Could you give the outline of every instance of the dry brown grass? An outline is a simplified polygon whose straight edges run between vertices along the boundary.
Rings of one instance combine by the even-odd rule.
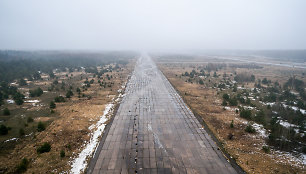
[[[86,91],[84,93],[93,97],[89,100],[84,98],[78,98],[76,94],[65,103],[56,103],[56,108],[55,110],[57,117],[36,117],[34,122],[54,120],[46,129],[45,131],[35,133],[35,136],[31,136],[22,139],[10,153],[5,155],[0,155],[1,166],[7,169],[6,173],[14,173],[17,164],[21,162],[21,159],[26,158],[30,160],[30,164],[26,173],[58,173],[71,170],[70,164],[71,158],[75,157],[77,153],[81,151],[84,143],[90,139],[90,134],[89,126],[96,123],[99,118],[103,113],[106,104],[111,102],[112,98],[118,94],[117,90],[121,88],[122,84],[127,80],[127,75],[131,73],[134,63],[129,63],[122,72],[112,72],[114,85],[110,88],[103,88],[98,85],[95,78],[95,83]],[[45,142],[49,142],[51,145],[51,151],[47,153],[37,154],[36,149]],[[60,156],[60,151],[65,150],[66,157],[62,158]],[[38,84],[44,85],[45,81]],[[62,76],[66,76],[63,72]],[[73,75],[80,75],[81,73]],[[79,83],[83,83],[80,80]]]
[[[279,157],[272,154],[266,154],[261,150],[264,143],[264,139],[258,136],[246,133],[244,130],[246,126],[243,122],[244,120],[237,115],[232,106],[232,110],[224,110],[221,104],[222,100],[217,95],[216,89],[209,88],[205,88],[201,85],[188,83],[182,78],[178,77],[187,70],[189,72],[193,69],[186,65],[185,68],[182,68],[183,64],[179,65],[167,65],[159,64],[160,68],[177,90],[181,93],[183,98],[192,109],[195,112],[201,116],[211,130],[223,145],[225,149],[247,173],[306,173],[302,168],[293,166],[293,163],[288,161],[281,162]],[[227,139],[230,132],[234,135],[232,140]],[[230,128],[230,124],[233,119],[234,121],[234,128]]]

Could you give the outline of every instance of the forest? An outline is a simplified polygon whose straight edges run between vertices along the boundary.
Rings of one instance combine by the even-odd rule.
[[[66,71],[67,67],[69,70],[74,69],[79,69],[82,67],[87,67],[103,65],[108,64],[115,61],[121,64],[126,64],[129,58],[134,57],[130,55],[135,55],[135,52],[117,52],[113,51],[96,53],[97,52],[72,52],[64,51],[66,52],[56,51],[4,51],[0,51],[0,82],[11,82],[16,79],[26,78],[29,80],[36,80],[40,78],[39,74],[43,72],[48,74],[52,72],[52,70],[57,69],[61,71]]]

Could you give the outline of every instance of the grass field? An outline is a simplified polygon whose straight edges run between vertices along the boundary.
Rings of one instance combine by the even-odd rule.
[[[1,162],[0,173],[15,173],[23,158],[27,158],[29,162],[26,173],[55,173],[66,172],[70,170],[70,162],[82,149],[85,143],[89,140],[91,131],[89,127],[98,121],[103,112],[105,105],[112,101],[119,93],[118,91],[125,83],[134,66],[134,60],[125,65],[119,64],[119,68],[105,73],[99,78],[92,73],[87,73],[84,71],[76,72],[63,72],[55,73],[58,82],[50,91],[51,86],[56,79],[49,80],[47,75],[40,80],[32,82],[18,89],[27,96],[29,90],[35,89],[39,87],[44,91],[42,95],[38,97],[30,97],[25,99],[25,101],[32,100],[37,100],[40,102],[32,103],[25,103],[19,106],[15,104],[10,104],[6,103],[0,107],[1,112],[0,117],[1,123],[10,128],[9,134],[0,136],[0,160]],[[63,96],[66,102],[56,103],[56,109],[49,109],[50,102],[57,96]],[[35,151],[47,141],[51,146],[50,152],[39,154]],[[40,132],[36,129],[39,122],[42,122],[45,126],[45,130]],[[11,114],[7,116],[2,115],[3,108],[8,108]],[[66,98],[66,94],[70,87],[74,95],[70,98]],[[106,69],[110,67],[115,67],[114,63],[102,67],[97,67],[98,70]],[[89,87],[84,84],[85,79],[89,81],[93,80]],[[80,88],[80,96],[75,89]],[[20,129],[24,129],[24,133],[20,134]],[[60,155],[62,150],[64,153],[64,157]],[[27,119],[32,117],[33,121]]]
[[[266,95],[266,93],[256,92],[258,98],[250,101],[250,105],[238,103],[236,106],[222,106],[223,94],[227,93],[231,96],[235,96],[239,93],[244,94],[244,91],[248,91],[252,96],[251,88],[254,88],[255,82],[238,83],[238,91],[234,93],[232,88],[219,88],[219,85],[228,81],[233,81],[236,74],[251,74],[255,75],[256,79],[262,79],[267,78],[273,82],[277,81],[282,85],[294,74],[296,78],[306,82],[305,69],[296,69],[292,70],[292,68],[266,65],[259,65],[255,68],[237,68],[236,65],[248,65],[244,63],[226,60],[194,58],[171,58],[167,59],[166,56],[162,58],[158,57],[155,60],[162,71],[173,85],[179,92],[186,102],[195,113],[201,116],[210,129],[216,136],[222,144],[225,149],[247,173],[301,173],[305,172],[305,160],[302,152],[295,154],[289,151],[281,150],[276,147],[268,145],[267,141],[270,131],[268,126],[271,119],[269,112],[272,114],[273,109],[267,109],[267,107],[259,102],[259,97]],[[266,127],[254,121],[242,118],[239,115],[242,107],[248,107],[253,105],[252,118],[261,108],[265,114]],[[224,68],[219,68],[217,71],[213,70],[210,72],[210,76],[184,76],[185,72],[191,73],[193,71],[200,73],[200,70],[206,67],[209,63],[220,64],[225,64]],[[246,127],[250,124],[255,128],[256,133],[249,133],[245,131]],[[298,140],[305,145],[304,133],[296,135]],[[200,79],[204,80],[202,84],[198,83]],[[216,71],[216,76],[213,75]]]

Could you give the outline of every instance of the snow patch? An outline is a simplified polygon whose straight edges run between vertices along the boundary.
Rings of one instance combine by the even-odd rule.
[[[92,155],[96,148],[99,142],[99,136],[101,136],[105,128],[105,122],[108,120],[107,115],[112,112],[113,106],[114,106],[113,103],[109,103],[111,104],[106,105],[105,109],[102,116],[101,116],[99,121],[94,126],[96,129],[92,134],[91,138],[88,144],[84,143],[85,148],[79,153],[78,157],[73,160],[72,163],[72,168],[70,172],[74,174],[78,174],[83,173],[86,168],[88,164],[88,160],[87,159]]]
[[[287,107],[293,109],[294,111],[298,111],[299,110],[302,114],[306,114],[306,110],[302,109],[299,108],[295,106],[291,106],[284,104],[283,105],[286,109]]]
[[[37,103],[41,101],[38,100],[26,100],[25,103]]]
[[[268,131],[263,127],[263,125],[255,123],[253,123],[252,126],[253,126],[260,137],[267,138],[269,134],[268,135]]]
[[[282,159],[280,160],[276,160],[280,163],[289,163],[294,166],[299,167],[300,167],[304,168],[306,164],[306,155],[304,154],[296,154],[294,155],[293,153],[280,151],[278,150],[277,150],[273,152],[273,154]]]
[[[4,141],[5,143],[11,141],[16,141],[20,138],[12,138]]]
[[[11,99],[7,100],[7,103],[10,104],[14,104],[16,102],[13,100],[9,100]]]

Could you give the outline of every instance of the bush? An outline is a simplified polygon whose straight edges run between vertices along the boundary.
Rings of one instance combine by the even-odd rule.
[[[265,153],[269,153],[270,151],[270,147],[268,146],[263,146],[262,149]]]
[[[251,133],[255,133],[256,131],[254,127],[253,129],[253,127],[250,123],[245,129],[246,132]]]
[[[302,151],[302,152],[306,154],[306,146],[303,146]]]
[[[56,104],[52,101],[50,103],[50,109],[55,109],[56,108]]]
[[[19,86],[23,86],[27,85],[27,82],[22,78],[18,80],[20,81],[18,82],[19,84]]]
[[[43,94],[43,90],[39,87],[38,88],[34,90],[30,90],[29,93],[30,93],[30,97],[38,97],[42,95]]]
[[[231,140],[233,139],[234,135],[231,133],[228,134],[228,139]]]
[[[204,85],[204,83],[202,79],[200,79],[199,82],[199,84]]]
[[[58,96],[54,98],[54,101],[58,103],[63,102],[65,102],[65,98],[62,96]]]
[[[79,95],[81,92],[80,88],[78,87],[76,90],[76,91]],[[100,83],[100,82],[99,81],[99,83]]]
[[[226,100],[223,100],[222,105],[223,106],[227,106],[227,104]]]
[[[23,128],[20,128],[19,130],[19,134],[20,136],[24,136],[25,134],[25,132]]]
[[[19,92],[18,92],[14,94],[13,99],[17,105],[22,105],[24,103],[23,98],[24,100],[24,95]]]
[[[42,153],[49,152],[51,149],[51,145],[47,142],[44,143],[44,144],[37,149],[37,153],[41,154]]]
[[[16,169],[16,173],[22,173],[26,172],[27,168],[28,168],[29,162],[27,159],[28,158],[23,158],[20,164],[18,165],[17,165]]]
[[[255,121],[264,125],[266,124],[265,115],[264,111],[263,110],[259,110],[261,111],[257,112],[256,116],[254,118]]]
[[[34,121],[35,120],[31,117],[28,117],[27,120],[28,123],[30,123]]]
[[[66,94],[66,98],[71,98],[69,97],[73,96],[73,92],[70,90],[68,90]]]
[[[8,130],[10,130],[4,125],[0,125],[0,135],[4,135],[8,134]]]
[[[234,128],[234,121],[232,119],[230,126],[230,128]]]
[[[243,109],[240,113],[240,117],[248,119],[251,119],[251,110],[247,110]]]
[[[244,74],[240,73],[242,74],[237,74],[234,78],[235,81],[240,82],[254,82],[255,80],[255,76],[253,75]]]
[[[45,130],[45,125],[40,121],[37,126],[37,130],[40,132]]]
[[[60,157],[63,158],[65,157],[65,152],[66,151],[62,150],[60,152]]]
[[[7,115],[6,116],[10,115],[10,112],[8,108],[5,108],[3,111],[3,115]]]
[[[59,84],[58,83],[58,80],[54,80],[53,83],[55,85]]]
[[[223,94],[223,99],[225,100],[229,100],[229,98],[230,98],[228,94]]]
[[[237,106],[238,104],[238,103],[236,98],[232,98],[229,100],[229,104],[232,106]]]

